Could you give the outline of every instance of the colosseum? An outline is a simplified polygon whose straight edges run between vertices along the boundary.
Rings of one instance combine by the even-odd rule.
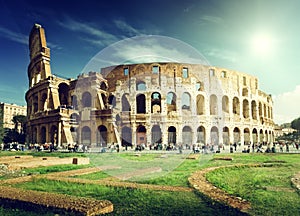
[[[107,146],[113,143],[117,143],[123,146],[134,146],[143,144],[150,146],[159,144],[163,146],[174,145],[212,144],[213,145],[238,143],[242,145],[254,143],[270,143],[274,141],[273,103],[271,95],[265,93],[259,90],[259,83],[256,77],[243,73],[222,68],[197,64],[193,64],[169,62],[160,62],[118,65],[104,68],[99,72],[91,72],[79,75],[76,79],[68,79],[60,77],[51,73],[50,60],[50,50],[47,46],[44,29],[36,23],[32,29],[29,37],[30,63],[28,67],[29,88],[26,94],[26,98],[28,109],[27,142],[40,144],[49,143],[62,147],[75,143],[95,147]]]

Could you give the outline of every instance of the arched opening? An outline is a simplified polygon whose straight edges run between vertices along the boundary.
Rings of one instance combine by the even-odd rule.
[[[154,125],[151,130],[151,144],[158,144],[162,143],[162,136],[161,127],[160,129],[159,125]]]
[[[197,95],[196,101],[197,105],[196,103],[197,111],[197,115],[204,115],[205,113],[205,101],[204,96],[199,94],[200,95]]]
[[[145,114],[146,112],[146,98],[144,94],[139,94],[136,98],[136,110],[137,114]]]
[[[91,131],[89,127],[88,126],[84,126],[81,131],[81,144],[86,145],[90,145],[91,143]]]
[[[110,95],[108,99],[108,103],[113,109],[116,105],[116,97],[114,95]]]
[[[268,132],[269,131],[265,130],[265,135],[264,142],[269,142]]]
[[[264,117],[267,117],[267,111],[266,104],[263,105]]]
[[[46,129],[47,128],[43,127],[41,129],[40,139],[42,144],[45,144],[46,142]]]
[[[160,93],[156,92],[154,92],[153,94],[152,92],[151,99],[151,113],[161,113],[161,97]]]
[[[231,144],[230,143],[229,128],[227,127],[223,127],[223,144],[227,145]]]
[[[129,101],[129,94],[123,94],[122,99],[122,110],[123,112],[127,112],[131,111],[131,107]]]
[[[36,95],[33,99],[33,111],[35,114],[38,110],[38,98]]]
[[[233,131],[233,138],[234,138],[233,142],[237,144],[240,143],[240,139],[241,141],[240,136],[240,129],[236,127],[235,127]]]
[[[168,144],[172,144],[175,145],[176,143],[176,128],[174,126],[170,126],[168,129]]]
[[[108,138],[107,129],[104,125],[100,125],[99,127],[98,125],[97,134],[97,146],[106,147],[107,147]]]
[[[122,128],[122,146],[132,146],[132,132],[131,128],[125,126],[125,127]]]
[[[245,118],[249,118],[249,104],[248,100],[244,99],[243,102],[243,117]]]
[[[252,131],[252,136],[253,144],[258,142],[258,133],[256,129],[254,128]]]
[[[210,133],[212,134],[210,134],[211,138],[211,145],[219,145],[219,139],[218,128],[215,126],[214,125],[211,129]]]
[[[140,125],[137,127],[136,134],[137,145],[143,145],[141,144],[146,145],[147,143],[146,130],[145,126],[141,125]]]
[[[240,103],[238,98],[236,97],[234,97],[233,100],[233,114],[240,115]]]
[[[211,95],[210,98],[210,115],[218,115],[218,109],[217,96],[215,95]]]
[[[257,108],[256,101],[253,100],[251,103],[251,107],[252,117],[255,121],[257,118],[257,109],[256,111]]]
[[[182,130],[182,139],[183,145],[187,146],[191,146],[192,144],[192,138],[193,136],[191,127],[187,126],[184,126]]]
[[[47,94],[45,93],[43,93],[40,100],[40,109],[38,109],[44,111],[47,110]]]
[[[65,106],[69,105],[68,103],[69,87],[66,83],[61,83],[61,85],[60,83],[58,87],[59,89],[58,88],[59,95],[60,105],[67,105]]]
[[[91,100],[92,98],[90,93],[88,92],[84,92],[82,95],[82,104],[83,108],[87,107],[91,107]]]
[[[259,116],[262,117],[264,116],[262,116],[263,112],[262,103],[260,101],[259,103]]]
[[[182,109],[185,110],[190,110],[191,108],[191,97],[189,93],[185,92],[184,92],[181,99]]]
[[[248,89],[247,88],[243,88],[242,92],[242,96],[247,97],[248,97]]]
[[[270,107],[268,105],[267,110],[267,116],[269,119],[271,115],[270,114]]]
[[[107,84],[105,82],[101,82],[100,87],[100,89],[106,91],[107,89]]]
[[[172,92],[169,92],[167,95],[167,110],[168,114],[169,112],[176,111],[176,94]]]
[[[222,111],[226,113],[229,113],[229,100],[228,96],[223,96],[222,99]]]
[[[244,131],[244,145],[249,145],[250,143],[250,132],[249,128],[245,128]]]
[[[35,127],[32,132],[32,143],[36,144],[37,142],[37,134],[38,136],[37,132],[37,128]]]
[[[139,91],[145,91],[146,89],[146,83],[142,81],[138,81],[136,84],[136,90]]]
[[[203,126],[199,126],[197,129],[197,143],[205,144],[206,137],[204,136],[206,136],[205,132],[205,128]]]
[[[264,142],[264,136],[262,128],[260,131],[260,142]]]

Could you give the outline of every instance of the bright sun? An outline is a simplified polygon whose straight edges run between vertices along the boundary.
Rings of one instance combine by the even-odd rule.
[[[253,50],[258,54],[267,54],[271,52],[273,45],[273,38],[270,36],[266,34],[258,34],[253,37],[252,44]]]

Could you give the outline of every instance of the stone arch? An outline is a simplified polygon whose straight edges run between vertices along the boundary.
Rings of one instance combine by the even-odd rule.
[[[167,102],[167,111],[168,113],[172,111],[176,111],[176,102],[177,98],[175,93],[173,92],[169,92],[167,95],[166,104]]]
[[[262,104],[263,103],[259,102],[259,116],[262,117],[263,117],[263,109]]]
[[[248,95],[249,93],[247,88],[243,88],[242,93],[243,98],[244,97],[248,97]]]
[[[91,92],[87,92],[87,91],[83,93],[82,96],[82,104],[83,108],[87,107],[91,107],[92,103],[92,97],[90,93]]]
[[[161,129],[159,125],[153,125],[153,126],[151,130],[151,144],[157,144],[162,143],[162,134]]]
[[[263,107],[263,113],[264,117],[267,117],[267,111],[266,104],[264,104]]]
[[[129,94],[123,94],[121,101],[122,99],[122,111],[128,112],[131,111],[131,107],[129,101]]]
[[[97,146],[106,147],[108,142],[108,134],[107,129],[104,125],[100,125],[99,127],[98,125],[97,132]]]
[[[47,142],[46,138],[46,134],[47,132],[46,127],[42,126],[44,127],[41,127],[41,131],[40,138],[41,143],[44,144]]]
[[[238,143],[240,142],[241,138],[240,129],[237,127],[235,127],[233,131],[233,138],[234,138],[233,142],[237,144]]]
[[[251,110],[252,118],[255,120],[257,120],[257,105],[255,100],[254,99],[251,103]]]
[[[38,133],[37,127],[34,127],[32,133],[32,141],[34,144],[37,143],[37,139]]]
[[[161,94],[157,92],[153,92],[151,96],[151,113],[161,113]]]
[[[204,115],[205,113],[205,99],[203,95],[199,94],[198,94],[196,98],[197,116],[198,115]]]
[[[182,130],[182,141],[183,145],[187,145],[191,146],[192,144],[192,136],[193,138],[192,130],[190,126],[184,126]]]
[[[246,145],[250,144],[250,132],[249,128],[244,128],[244,144]]]
[[[224,128],[223,126],[223,144],[228,145],[230,144],[230,139],[229,128],[225,126]]]
[[[122,146],[132,146],[132,129],[130,127],[124,126],[122,129]]]
[[[59,97],[60,105],[67,105],[65,106],[69,105],[68,101],[69,95],[69,88],[68,84],[64,83],[60,83],[58,87]]]
[[[84,126],[81,130],[81,144],[85,145],[89,145],[87,146],[91,145],[91,130],[88,126]]]
[[[58,145],[58,131],[56,126],[54,124],[50,129],[50,137],[51,143],[55,144],[53,145]]]
[[[264,142],[269,142],[268,132],[269,131],[265,130],[264,138]]]
[[[222,98],[222,111],[226,113],[229,113],[229,100],[228,96],[224,95]]]
[[[33,104],[32,102],[33,106],[33,111],[34,113],[38,112],[39,109],[38,104],[38,96],[34,96],[33,99]]]
[[[217,127],[215,126],[214,125],[211,129],[210,133],[211,141],[211,145],[219,145],[219,134],[218,130],[219,131]]]
[[[244,99],[243,102],[243,117],[247,119],[248,117],[249,119],[249,103],[247,99]]]
[[[218,104],[217,97],[214,93],[213,95],[210,95],[210,115],[218,115]]]
[[[41,96],[40,103],[40,109],[38,109],[44,111],[47,110],[47,105],[48,107],[47,102],[47,93],[44,92]]]
[[[205,128],[203,126],[199,126],[197,129],[197,143],[201,143],[204,144],[206,143],[205,139],[206,141],[206,135]]]
[[[108,86],[107,85],[104,81],[102,83],[101,81],[100,88],[101,90],[106,91],[107,91]]]
[[[260,131],[259,137],[260,135],[260,142],[263,142],[264,140],[264,134],[262,128]]]
[[[170,126],[168,129],[168,144],[174,144],[175,146],[176,142],[176,128],[174,126]]]
[[[189,93],[188,92],[184,92],[182,95],[181,101],[182,105],[182,109],[187,110],[191,110],[191,97]]]
[[[147,140],[146,131],[147,133],[145,126],[141,125],[139,125],[136,130],[136,137],[137,145],[141,145],[142,144],[146,145],[147,144]]]
[[[253,144],[258,142],[258,133],[256,128],[255,127],[252,131],[252,136]]]
[[[139,114],[145,114],[146,112],[146,98],[144,94],[138,94],[136,97],[136,113]]]
[[[108,98],[108,104],[112,107],[114,108],[116,105],[116,97],[115,96],[111,94]]]
[[[240,105],[239,98],[238,97],[234,97],[233,100],[233,111],[232,109],[233,113],[233,114],[240,115]]]

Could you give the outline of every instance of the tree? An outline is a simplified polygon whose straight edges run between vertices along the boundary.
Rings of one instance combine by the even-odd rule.
[[[26,116],[22,115],[17,115],[13,117],[12,121],[14,122],[15,126],[15,130],[18,130],[19,123],[21,125],[21,129],[20,133],[23,133],[24,131],[24,129],[26,121]]]
[[[299,134],[300,128],[300,117],[296,119],[294,119],[291,123],[291,127],[294,129],[296,129],[298,134]]]
[[[4,142],[3,141],[3,140],[5,133],[4,125],[3,118],[3,111],[4,110],[0,109],[0,143]]]

